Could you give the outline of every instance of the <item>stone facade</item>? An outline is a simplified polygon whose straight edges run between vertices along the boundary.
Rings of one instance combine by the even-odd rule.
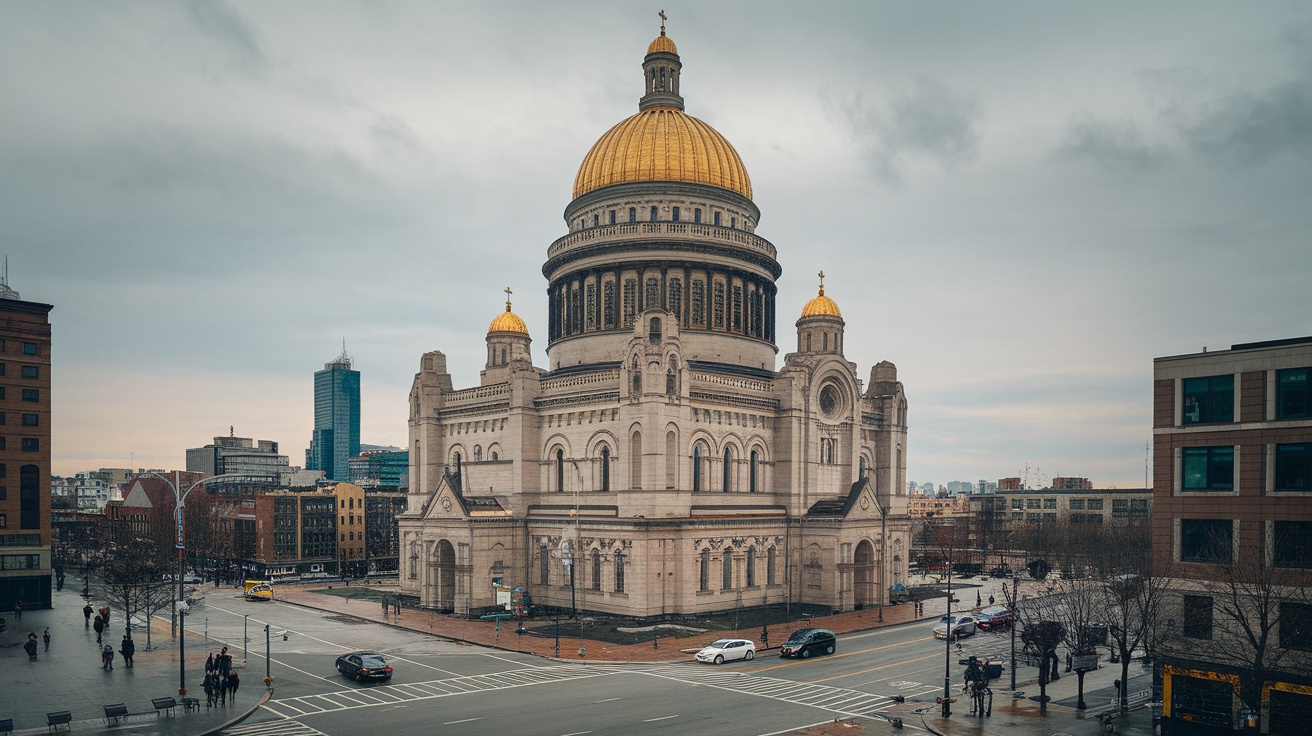
[[[796,323],[798,348],[776,369],[775,281],[781,273],[773,245],[754,233],[759,217],[736,152],[710,127],[684,114],[677,86],[663,87],[657,71],[679,61],[663,32],[643,67],[647,91],[638,114],[604,136],[585,160],[564,218],[570,232],[549,247],[543,272],[549,282],[548,369],[533,366],[528,331],[510,309],[493,321],[487,337],[487,361],[479,386],[456,391],[441,351],[423,354],[410,396],[410,494],[407,513],[399,518],[402,590],[432,608],[470,614],[495,604],[494,582],[527,588],[536,604],[638,617],[690,614],[772,603],[806,603],[846,610],[887,603],[888,588],[905,580],[911,526],[905,493],[906,399],[894,365],[883,361],[864,380],[843,354],[845,322],[822,288]],[[614,153],[711,150],[738,168],[698,169],[705,157],[660,166]],[[670,123],[645,127],[637,117],[660,114]],[[602,183],[590,189],[583,172]]]

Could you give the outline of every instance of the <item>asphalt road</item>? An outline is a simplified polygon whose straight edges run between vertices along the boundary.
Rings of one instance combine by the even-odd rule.
[[[836,655],[785,661],[769,650],[753,661],[714,666],[692,662],[663,665],[559,662],[483,648],[446,643],[421,634],[278,603],[260,604],[210,599],[204,612],[211,637],[240,642],[244,613],[251,642],[246,682],[257,682],[264,667],[264,624],[268,623],[276,698],[240,726],[224,731],[231,736],[341,736],[379,730],[407,732],[411,729],[475,735],[578,736],[585,734],[777,734],[840,717],[858,717],[874,724],[896,695],[930,701],[942,690],[945,643],[931,639],[927,622],[840,637]],[[332,664],[339,654],[365,649],[383,652],[396,671],[389,684],[359,684],[339,675]],[[954,684],[961,677],[957,657],[997,650],[1008,640],[1002,635],[979,634],[951,651]]]

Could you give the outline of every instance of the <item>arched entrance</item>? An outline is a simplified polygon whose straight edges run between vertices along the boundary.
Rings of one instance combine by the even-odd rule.
[[[880,603],[876,588],[875,569],[875,557],[873,547],[868,540],[862,540],[856,547],[853,560],[854,578],[854,598],[855,609],[859,610]]]
[[[435,571],[436,576],[435,583],[436,595],[435,606],[439,611],[449,612],[454,610],[455,602],[455,589],[456,561],[454,548],[448,540],[439,540],[436,550]]]

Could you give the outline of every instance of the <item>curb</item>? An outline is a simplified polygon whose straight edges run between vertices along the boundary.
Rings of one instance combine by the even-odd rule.
[[[246,719],[262,706],[273,696],[274,690],[266,688],[264,692],[254,705],[244,712],[235,716],[226,722],[202,732],[196,736],[212,736],[220,732],[225,729],[235,725]]]

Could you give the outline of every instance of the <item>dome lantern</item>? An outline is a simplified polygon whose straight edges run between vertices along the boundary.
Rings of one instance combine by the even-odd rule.
[[[526,324],[520,317],[511,311],[510,295],[513,293],[508,286],[505,290],[507,297],[504,312],[492,320],[488,329],[488,333],[514,333],[529,336]]]
[[[679,78],[681,70],[681,64],[675,43],[667,36],[664,23],[666,17],[662,10],[660,16],[662,20],[659,36],[650,43],[643,65],[646,92],[640,101],[640,110],[665,107],[684,110],[684,101],[679,92]]]

